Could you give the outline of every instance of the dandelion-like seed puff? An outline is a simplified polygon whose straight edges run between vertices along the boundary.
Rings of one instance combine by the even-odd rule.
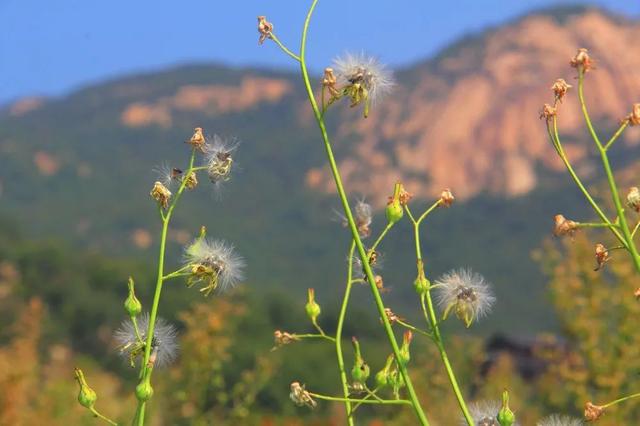
[[[438,304],[443,311],[443,318],[446,319],[450,312],[453,310],[458,318],[465,323],[465,327],[469,327],[473,321],[482,317],[489,313],[495,300],[490,287],[482,275],[475,273],[468,269],[460,269],[449,272],[440,278],[434,287],[436,294]]]
[[[475,426],[501,426],[497,419],[497,416],[500,410],[501,406],[500,402],[496,401],[480,401],[469,405],[469,411]],[[460,425],[467,425],[467,420],[463,417],[460,421]]]
[[[138,328],[140,335],[140,340],[136,334],[135,328],[131,320],[123,321],[119,329],[115,331],[114,336],[121,354],[129,361],[132,367],[134,366],[138,357],[142,358],[144,354],[146,338],[149,324],[149,314],[146,313],[137,319]],[[176,359],[178,351],[177,335],[177,331],[175,327],[163,319],[158,317],[156,321],[151,346],[152,354],[155,353],[155,366],[160,367],[169,365]]]
[[[215,240],[204,238],[198,238],[185,249],[185,263],[190,269],[190,275],[187,282],[189,287],[199,282],[203,283],[204,287],[199,290],[207,296],[216,289],[224,290],[234,286],[243,279],[243,271],[245,264],[243,258],[236,254],[233,247],[221,240]]]
[[[205,164],[208,176],[211,181],[219,190],[222,184],[230,180],[231,176],[233,161],[233,151],[236,149],[237,145],[229,143],[218,136],[214,135],[211,142],[207,142],[203,148],[205,155]]]
[[[336,77],[339,85],[342,89],[342,96],[350,97],[352,108],[364,102],[364,117],[368,115],[369,105],[374,104],[391,91],[395,83],[391,72],[374,57],[367,56],[363,53],[357,54],[351,54],[349,53],[334,60],[334,67],[336,71]]]
[[[555,414],[538,421],[537,426],[582,426],[585,424],[581,419]]]

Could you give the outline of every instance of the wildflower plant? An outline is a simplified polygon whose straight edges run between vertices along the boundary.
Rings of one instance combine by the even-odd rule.
[[[422,252],[420,227],[431,213],[451,206],[455,199],[451,189],[445,189],[430,206],[415,214],[410,202],[413,196],[400,183],[396,184],[385,210],[386,224],[376,235],[372,215],[372,208],[363,199],[356,202],[352,208],[342,181],[325,121],[326,114],[343,100],[352,108],[362,108],[363,119],[367,118],[372,108],[393,91],[394,81],[391,72],[375,58],[362,53],[341,55],[325,70],[318,88],[320,96],[318,101],[306,64],[307,40],[311,19],[319,0],[312,0],[302,31],[299,53],[292,51],[275,35],[275,26],[264,16],[258,16],[259,45],[270,39],[286,54],[299,64],[301,76],[315,118],[318,125],[337,192],[342,205],[341,220],[350,233],[351,241],[348,252],[346,283],[335,329],[330,335],[318,325],[318,318],[322,311],[315,299],[316,291],[310,288],[306,310],[315,333],[300,333],[278,330],[274,333],[275,349],[310,339],[319,339],[335,346],[337,369],[343,394],[334,396],[312,392],[312,385],[296,381],[291,384],[290,398],[296,405],[314,408],[322,400],[344,403],[348,425],[354,425],[357,411],[363,404],[411,407],[419,425],[430,425],[426,409],[418,398],[408,369],[411,363],[411,343],[416,336],[429,339],[437,348],[465,423],[471,426],[478,426],[466,401],[448,357],[440,324],[454,313],[466,327],[470,327],[490,311],[495,299],[488,283],[480,275],[467,270],[453,271],[432,284],[427,277]],[[425,321],[425,327],[413,325],[386,306],[382,296],[385,290],[383,277],[375,270],[379,265],[384,238],[400,220],[408,220],[412,224],[416,258],[416,276],[413,285],[417,294],[416,301]],[[350,364],[345,360],[343,331],[350,299],[356,284],[363,284],[369,287],[391,351],[383,366],[370,365],[367,360],[366,347],[354,336],[350,337],[355,356]],[[499,404],[492,418],[501,426],[511,426],[515,421],[515,415],[510,411],[502,411]],[[394,326],[402,331],[402,342],[398,341]],[[367,246],[363,243],[364,238],[371,243]]]
[[[187,191],[195,190],[198,185],[198,173],[203,172],[216,189],[230,180],[234,162],[235,144],[230,144],[218,136],[210,138],[205,136],[202,128],[198,127],[186,142],[191,152],[187,167],[183,169],[173,167],[166,163],[156,169],[159,178],[153,185],[149,195],[157,204],[158,215],[161,223],[160,242],[155,290],[149,311],[144,313],[143,303],[137,298],[133,277],[128,280],[128,294],[124,301],[126,318],[114,335],[118,350],[132,368],[138,368],[138,382],[134,392],[138,402],[137,409],[132,424],[138,426],[144,426],[147,407],[154,395],[151,378],[154,370],[172,364],[178,356],[177,327],[158,316],[163,284],[170,280],[180,278],[185,279],[187,288],[197,285],[205,298],[214,292],[231,288],[243,279],[244,261],[235,251],[234,247],[223,240],[207,238],[205,226],[201,227],[199,236],[184,248],[183,265],[171,273],[165,270],[165,255],[168,231],[172,216],[182,195]],[[95,405],[97,394],[89,387],[82,371],[77,369],[75,374],[80,387],[78,401],[96,417],[114,425],[118,424],[97,411]],[[197,162],[198,157],[203,158]]]
[[[637,273],[640,273],[640,253],[634,239],[640,226],[640,192],[637,187],[631,187],[624,197],[624,192],[617,182],[611,165],[610,154],[616,143],[628,127],[640,125],[640,103],[633,104],[628,115],[621,118],[617,129],[608,140],[601,139],[591,120],[585,96],[585,82],[589,73],[595,71],[594,62],[586,48],[580,48],[568,64],[577,71],[577,89],[580,108],[587,128],[601,162],[613,208],[612,214],[607,212],[601,201],[597,200],[577,173],[564,147],[560,136],[559,125],[562,109],[562,100],[569,94],[572,87],[562,78],[555,81],[551,87],[554,97],[553,104],[544,104],[539,117],[545,121],[549,138],[566,169],[597,217],[597,221],[583,222],[568,219],[560,214],[555,216],[554,235],[559,236],[572,236],[581,230],[592,228],[608,230],[614,240],[606,244],[600,242],[596,244],[593,253],[596,263],[595,271],[602,271],[611,259],[611,252],[621,250],[629,255]],[[601,417],[609,407],[628,400],[640,397],[640,393],[634,393],[600,405],[595,404],[590,401],[585,403],[584,418],[588,421],[594,421]],[[627,297],[640,298],[640,288],[636,287],[633,292],[629,291]]]

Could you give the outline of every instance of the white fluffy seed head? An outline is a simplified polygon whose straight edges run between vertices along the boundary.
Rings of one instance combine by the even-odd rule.
[[[546,417],[538,422],[536,426],[583,426],[584,422],[580,419],[567,416],[555,414],[550,416]]]
[[[184,256],[186,265],[204,265],[212,267],[217,271],[217,287],[221,290],[225,290],[234,286],[244,278],[244,271],[245,263],[244,259],[235,253],[234,247],[222,240],[203,238],[199,238],[186,247]]]
[[[234,163],[233,153],[237,149],[238,143],[234,141],[228,141],[216,135],[208,139],[203,148],[206,168],[208,177],[218,191],[223,184],[231,179],[231,175]]]
[[[471,403],[468,408],[474,422],[474,426],[500,426],[497,416],[501,408],[501,405],[499,401],[481,401],[479,402]],[[467,425],[467,420],[463,417],[460,421],[460,425]]]
[[[452,307],[469,310],[471,319],[475,320],[484,316],[490,312],[495,300],[490,286],[483,276],[468,269],[459,269],[448,272],[436,281],[436,285],[434,289],[439,307],[445,312]]]
[[[165,162],[158,166],[156,166],[153,170],[157,178],[157,180],[161,182],[165,187],[169,188],[174,181],[175,175],[174,170],[169,164]]]
[[[152,352],[156,353],[155,367],[161,367],[169,365],[176,359],[179,347],[177,341],[177,330],[175,326],[166,321],[162,318],[158,317],[156,320],[152,341]],[[114,338],[118,345],[121,355],[128,360],[136,361],[141,360],[144,353],[144,345],[140,346],[132,320],[125,320],[118,329],[114,332]],[[143,342],[146,342],[146,338],[149,324],[149,313],[137,317],[138,329]]]
[[[340,86],[344,86],[352,84],[355,82],[361,82],[368,91],[369,101],[373,104],[391,91],[395,83],[391,72],[374,57],[368,56],[363,53],[356,54],[346,53],[346,54],[334,60],[334,67],[336,70],[336,76]]]

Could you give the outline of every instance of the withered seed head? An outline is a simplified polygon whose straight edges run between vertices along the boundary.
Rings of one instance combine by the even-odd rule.
[[[609,253],[605,246],[603,244],[599,243],[595,245],[595,257],[597,262],[597,266],[594,271],[598,271],[600,270],[604,267],[605,263],[609,261],[610,260]]]
[[[195,172],[191,171],[185,178],[184,176],[185,183],[185,187],[190,190],[191,190],[197,187],[198,183],[197,177]]]
[[[172,194],[161,182],[156,181],[150,193],[151,197],[154,198],[165,210],[168,206],[168,204]]]
[[[572,235],[576,232],[577,228],[577,223],[571,220],[566,219],[563,215],[559,214],[554,217],[555,224],[554,231],[554,235],[558,237],[568,235]]]
[[[556,100],[561,101],[566,94],[569,88],[573,87],[572,86],[566,83],[565,79],[560,78],[555,81],[551,88],[554,93]]]
[[[640,212],[640,191],[638,187],[631,187],[628,192],[627,195],[627,205],[631,208],[637,212]]]
[[[296,334],[285,332],[278,330],[277,329],[274,333],[274,339],[276,346],[276,348],[281,346],[286,345],[299,340],[299,338]]]
[[[627,117],[628,120],[630,125],[634,126],[635,125],[640,125],[640,103],[634,103],[632,107],[632,111]]]
[[[580,70],[581,68],[584,73],[590,70],[593,66],[593,61],[590,57],[586,48],[579,48],[575,56],[571,59],[570,64],[571,66]]]
[[[203,150],[206,140],[201,127],[196,127],[193,134],[187,143],[191,145],[194,149],[198,149],[200,152],[204,152]]]
[[[604,408],[601,406],[595,405],[591,402],[588,402],[585,404],[584,415],[585,420],[590,421],[594,421],[600,418],[604,413]]]
[[[453,203],[455,199],[455,198],[450,189],[448,188],[441,192],[440,199],[441,204],[445,207],[450,207]]]
[[[557,108],[545,103],[540,113],[540,119],[544,119],[543,118],[547,121],[551,120],[553,117],[557,115]]]
[[[340,93],[337,87],[337,77],[335,76],[333,68],[328,67],[324,69],[324,73],[322,81],[322,85],[328,89],[331,96],[334,97],[338,97]]]
[[[266,20],[266,16],[258,16],[258,32],[260,33],[259,44],[263,44],[266,39],[272,37],[273,25]]]

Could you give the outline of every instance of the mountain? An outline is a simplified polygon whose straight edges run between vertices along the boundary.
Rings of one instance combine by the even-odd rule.
[[[556,78],[565,78],[571,85],[577,73],[569,67],[569,60],[579,47],[586,47],[597,61],[597,70],[588,75],[586,91],[592,118],[615,123],[630,112],[632,104],[640,100],[640,23],[613,16],[594,9],[572,8],[529,15],[513,23],[464,40],[445,50],[439,56],[396,73],[398,82],[395,93],[377,107],[368,120],[358,120],[355,114],[348,114],[338,129],[336,141],[348,141],[341,160],[347,185],[370,196],[380,205],[387,199],[376,189],[389,187],[401,179],[412,192],[427,196],[445,187],[453,187],[458,196],[467,198],[484,191],[505,196],[523,195],[535,188],[546,173],[562,170],[562,166],[547,142],[546,129],[536,119],[543,103],[553,101],[550,87]],[[583,165],[588,150],[581,138],[584,128],[576,93],[571,91],[562,109],[561,126],[566,135],[568,152]],[[330,191],[330,176],[326,171],[310,170],[307,181],[314,187]],[[640,140],[640,130],[634,129],[624,135],[628,143]]]
[[[239,141],[236,173],[220,195],[204,182],[181,200],[169,236],[169,268],[178,264],[183,246],[206,224],[211,235],[232,241],[249,263],[247,285],[259,291],[282,287],[303,300],[306,287],[315,287],[322,302],[333,304],[342,291],[349,238],[332,211],[340,206],[326,178],[324,151],[297,74],[211,65],[194,65],[116,79],[54,99],[24,99],[0,110],[0,213],[18,223],[31,238],[60,238],[68,241],[76,250],[153,261],[159,229],[156,208],[148,193],[157,178],[153,170],[166,161],[172,167],[184,167],[189,151],[184,143],[196,127]],[[453,267],[468,266],[486,275],[495,285],[499,302],[494,314],[480,327],[484,331],[540,331],[554,327],[553,315],[545,295],[545,280],[530,254],[550,233],[551,219],[558,211],[579,219],[588,214],[579,194],[560,170],[537,117],[539,106],[551,98],[549,87],[556,77],[573,75],[567,61],[577,47],[588,46],[598,60],[598,69],[590,74],[588,92],[594,117],[599,121],[622,117],[635,97],[640,97],[637,39],[640,25],[591,10],[539,13],[452,46],[433,59],[398,72],[398,89],[364,120],[354,111],[342,106],[330,113],[329,127],[351,199],[363,196],[380,207],[399,178],[416,194],[416,210],[447,186],[463,201],[446,210],[438,210],[426,224],[424,241],[428,275],[433,278]],[[412,287],[415,261],[407,223],[399,225],[382,246],[385,282],[392,290],[386,297],[394,310],[410,315],[417,307]],[[572,157],[580,158],[580,171],[587,173],[591,184],[600,178],[593,173],[574,98],[563,105],[562,124]],[[620,145],[620,161],[634,157],[636,145]],[[374,233],[384,228],[384,218],[379,210],[374,221]],[[372,308],[365,296],[354,303]]]

